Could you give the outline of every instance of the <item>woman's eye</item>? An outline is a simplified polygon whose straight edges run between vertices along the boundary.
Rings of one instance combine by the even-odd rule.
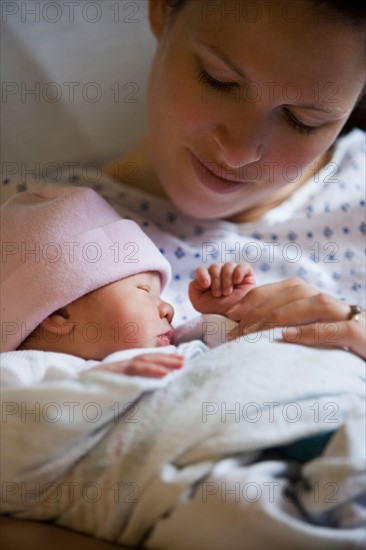
[[[214,78],[210,75],[201,67],[198,74],[200,80],[204,85],[214,89],[225,93],[229,93],[237,90],[238,84],[234,83],[228,83],[219,81]],[[308,135],[315,134],[318,128],[318,127],[311,126],[300,122],[291,112],[285,109],[286,116],[288,121],[291,125],[294,128],[304,135]]]
[[[315,134],[318,128],[318,127],[311,126],[300,122],[291,112],[286,109],[283,111],[285,111],[288,121],[291,125],[292,126],[301,133],[305,135],[308,135]]]
[[[198,74],[199,79],[204,85],[214,89],[222,92],[229,93],[237,90],[237,83],[232,83],[222,82],[217,80],[210,75],[201,67]]]

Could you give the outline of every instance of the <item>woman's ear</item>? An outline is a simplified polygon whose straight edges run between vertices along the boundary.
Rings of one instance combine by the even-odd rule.
[[[70,315],[67,306],[60,309],[50,315],[42,321],[41,326],[43,330],[62,336],[70,334],[74,328],[75,323],[68,321]]]
[[[153,33],[158,40],[159,40],[164,30],[167,23],[168,17],[169,8],[168,4],[168,0],[149,0],[149,10],[148,10],[150,26]]]

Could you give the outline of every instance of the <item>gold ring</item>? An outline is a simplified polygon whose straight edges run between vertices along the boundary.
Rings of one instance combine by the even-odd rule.
[[[350,312],[348,318],[348,320],[352,320],[356,322],[358,322],[360,315],[362,312],[360,306],[356,305],[350,305]]]

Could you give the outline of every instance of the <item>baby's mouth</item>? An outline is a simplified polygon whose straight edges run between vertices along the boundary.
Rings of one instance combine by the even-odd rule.
[[[174,344],[174,331],[175,330],[171,329],[164,334],[158,335],[158,347],[168,346]]]

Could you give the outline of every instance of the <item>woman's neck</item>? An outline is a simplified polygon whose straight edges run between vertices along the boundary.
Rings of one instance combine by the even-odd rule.
[[[124,156],[119,160],[102,168],[105,172],[116,181],[120,181],[135,188],[155,195],[166,196],[154,169],[147,143],[147,138],[143,138]]]

